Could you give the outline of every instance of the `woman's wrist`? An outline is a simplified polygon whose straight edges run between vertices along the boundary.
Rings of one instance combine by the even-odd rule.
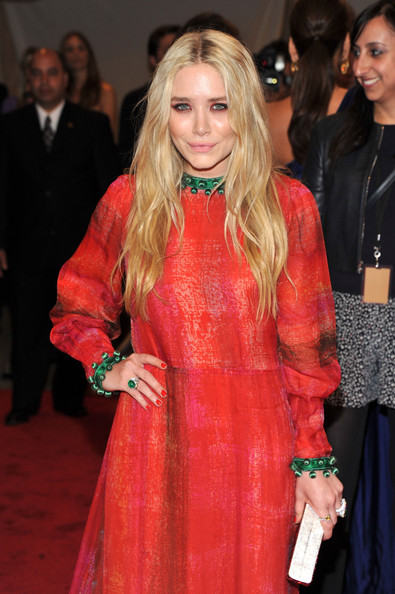
[[[102,362],[99,364],[94,362],[91,366],[94,371],[93,376],[88,377],[88,381],[91,385],[91,386],[99,395],[103,395],[108,398],[112,396],[113,392],[107,390],[103,387],[102,383],[105,379],[106,372],[111,371],[114,365],[125,359],[127,357],[121,355],[120,351],[114,351],[112,356],[109,356],[105,351],[102,355]]]
[[[291,470],[293,470],[296,477],[301,477],[304,472],[309,472],[310,479],[316,478],[318,472],[322,471],[324,476],[327,478],[332,474],[337,475],[339,471],[335,464],[337,459],[333,456],[324,456],[317,458],[294,458],[290,466]]]

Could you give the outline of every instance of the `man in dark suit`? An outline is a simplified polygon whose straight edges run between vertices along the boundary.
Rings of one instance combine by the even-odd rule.
[[[119,138],[118,143],[120,155],[123,163],[125,167],[129,167],[131,160],[134,147],[145,115],[146,107],[146,103],[144,99],[148,91],[150,83],[147,83],[139,88],[129,92],[124,98],[121,107],[119,121]],[[157,28],[150,34],[147,46],[149,67],[151,74],[162,59],[174,40],[179,30],[179,25],[164,25]]]
[[[97,202],[120,171],[118,154],[113,141],[108,118],[104,114],[85,110],[64,100],[68,78],[61,56],[53,50],[44,48],[36,51],[30,63],[29,80],[34,98],[33,104],[2,117],[0,121],[0,276],[7,268],[10,283],[12,328],[12,369],[14,384],[12,409],[6,418],[5,425],[14,425],[28,421],[38,410],[51,362],[55,357],[56,364],[52,387],[54,409],[62,413],[72,416],[84,416],[83,399],[86,383],[80,364],[59,351],[52,352],[49,340],[50,323],[49,312],[56,300],[56,282],[60,267],[73,253],[82,239]]]

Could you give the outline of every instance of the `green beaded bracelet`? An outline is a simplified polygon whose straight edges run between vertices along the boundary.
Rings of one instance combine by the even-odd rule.
[[[294,458],[290,466],[291,470],[293,470],[296,477],[302,476],[302,473],[308,471],[310,478],[316,478],[317,474],[317,471],[323,471],[323,475],[328,478],[332,472],[333,475],[337,475],[339,471],[334,465],[337,459],[333,456],[325,456],[318,458]]]
[[[105,351],[102,355],[103,362],[101,364],[95,363],[92,364],[92,367],[95,371],[93,376],[88,377],[88,381],[91,385],[91,386],[99,395],[103,395],[108,398],[112,396],[113,392],[105,390],[102,385],[103,380],[104,381],[106,372],[111,370],[114,364],[118,363],[127,357],[121,355],[120,351],[114,351],[113,356],[109,356]]]

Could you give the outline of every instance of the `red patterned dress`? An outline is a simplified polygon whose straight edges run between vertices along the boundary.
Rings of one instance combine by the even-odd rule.
[[[333,304],[319,219],[312,196],[302,184],[284,178],[277,185],[289,235],[288,277],[283,273],[278,283],[278,317],[256,322],[257,286],[245,258],[240,262],[224,240],[225,196],[216,191],[209,201],[203,189],[194,194],[188,186],[182,192],[186,231],[180,251],[177,230],[171,230],[163,277],[148,300],[149,322],[137,317],[130,322],[134,351],[153,354],[169,364],[166,370],[149,369],[167,386],[168,396],[161,407],[145,411],[128,394],[121,394],[82,544],[71,593],[140,594],[281,594],[294,590],[286,576],[293,522],[295,480],[289,466],[293,456],[321,456],[331,452],[323,430],[323,399],[338,386],[340,374],[334,351],[335,330]],[[123,244],[132,195],[128,178],[123,176],[113,183],[94,213],[88,232],[75,255],[63,268],[59,277],[58,300],[53,312],[52,343],[83,363],[89,376],[92,362],[100,362],[103,351],[113,353],[110,340],[117,335],[121,300],[121,277],[116,274],[112,287],[110,277]]]

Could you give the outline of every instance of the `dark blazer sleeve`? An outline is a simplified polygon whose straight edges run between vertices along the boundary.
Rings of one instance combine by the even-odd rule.
[[[122,103],[119,120],[119,129],[118,146],[121,160],[124,167],[130,166],[133,150],[136,143],[141,126],[144,119],[146,108],[146,104],[143,100],[148,92],[149,84],[130,92],[126,95]]]
[[[310,138],[309,148],[303,172],[303,181],[312,193],[316,201],[322,222],[324,221],[326,209],[325,190],[324,178],[325,166],[325,148],[326,144],[324,134],[325,134],[318,122],[313,129]]]
[[[110,185],[121,173],[121,164],[117,149],[114,142],[109,119],[104,113],[99,115],[103,117],[98,118],[97,126],[95,127],[94,144],[94,160],[97,183],[100,196],[104,195],[107,189]]]
[[[326,218],[328,206],[329,196],[332,190],[334,178],[334,167],[329,158],[329,151],[333,140],[343,124],[346,117],[346,112],[341,112],[323,118],[314,125],[310,138],[309,148],[303,173],[303,182],[309,188],[313,195],[317,204],[323,226]]]
[[[0,249],[5,247],[6,218],[6,179],[7,163],[6,158],[7,156],[5,140],[5,131],[3,122],[3,118],[0,118]]]
[[[124,99],[121,106],[119,121],[119,125],[118,146],[120,155],[122,160],[124,159],[126,155],[130,153],[134,143],[134,129],[132,123],[132,111],[135,106],[132,99],[133,93],[129,93]]]

